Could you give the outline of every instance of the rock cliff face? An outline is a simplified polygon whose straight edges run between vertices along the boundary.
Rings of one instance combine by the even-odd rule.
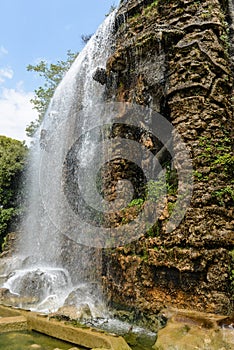
[[[137,241],[126,246],[104,252],[103,277],[105,290],[111,303],[145,312],[158,312],[163,307],[171,305],[218,313],[229,313],[233,310],[234,268],[234,239],[233,202],[234,196],[233,179],[234,158],[232,154],[233,120],[233,28],[233,1],[215,0],[194,1],[188,0],[130,0],[122,2],[117,14],[116,25],[116,46],[113,55],[109,58],[106,69],[106,89],[107,99],[130,102],[149,107],[165,116],[179,131],[190,150],[194,171],[194,189],[191,204],[182,223],[170,234],[166,233],[165,225],[176,198],[176,190],[168,195],[164,213],[151,231]]]

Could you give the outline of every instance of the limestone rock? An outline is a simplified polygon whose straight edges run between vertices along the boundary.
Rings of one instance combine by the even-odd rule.
[[[92,317],[91,311],[89,305],[87,304],[81,304],[78,306],[64,306],[60,308],[59,309],[55,314],[55,315],[60,316],[67,317],[72,320],[76,320],[85,321],[90,320]]]
[[[105,69],[101,68],[98,67],[93,75],[93,79],[98,82],[102,85],[106,84],[107,78],[107,77]]]
[[[234,329],[220,328],[219,325],[227,318],[215,315],[182,310],[173,310],[170,319],[165,328],[158,331],[158,337],[153,349],[158,350],[164,350],[177,348],[181,350],[206,349],[209,350],[221,350],[219,349],[227,350],[232,349],[234,344]]]
[[[17,294],[12,293],[6,288],[0,288],[0,302],[6,305],[16,306],[23,305],[33,305],[37,303],[38,303],[39,299],[37,296],[20,296]]]
[[[225,334],[227,330],[213,330],[201,329],[200,327],[191,325],[183,324],[178,324],[170,321],[164,329],[160,330],[158,334],[158,338],[156,343],[153,347],[153,349],[158,350],[165,350],[179,348],[177,349],[184,350],[202,349],[213,350],[219,350],[223,349],[228,350],[232,348],[234,344],[234,338],[232,333],[233,331],[229,330],[229,335]]]
[[[109,301],[125,310],[126,306],[148,315],[156,315],[164,305],[198,310],[228,315],[233,309],[231,272],[234,268],[234,259],[231,258],[234,240],[233,213],[233,201],[232,166],[222,162],[224,158],[228,159],[232,153],[233,115],[233,67],[230,63],[233,56],[233,1],[204,0],[196,2],[185,0],[176,1],[130,0],[122,0],[116,16],[116,39],[113,52],[107,61],[107,75],[106,94],[108,99],[129,103],[135,103],[158,112],[168,119],[181,135],[190,151],[194,172],[193,196],[185,216],[176,229],[168,234],[166,227],[173,214],[178,198],[175,192],[168,196],[158,221],[143,237],[126,247],[120,247],[110,253],[105,252],[103,282]],[[176,162],[182,170],[185,164],[179,143],[173,142],[174,151],[178,153]],[[144,142],[144,146],[153,152],[153,142]],[[112,173],[112,179],[117,180],[117,166]],[[115,136],[122,136],[120,128],[116,131]],[[114,190],[107,194],[112,201]],[[130,174],[127,178],[131,180],[135,177]],[[116,224],[124,226],[120,219]],[[229,23],[224,24],[227,17]],[[155,155],[161,150],[157,149]]]

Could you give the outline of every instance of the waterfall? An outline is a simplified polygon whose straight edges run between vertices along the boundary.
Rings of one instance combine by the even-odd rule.
[[[29,196],[28,211],[23,224],[18,246],[18,255],[8,267],[9,279],[2,285],[21,300],[18,306],[22,306],[22,297],[24,297],[24,307],[45,311],[54,311],[63,305],[66,299],[66,305],[77,304],[88,304],[92,313],[98,314],[96,307],[100,300],[97,285],[99,274],[101,256],[99,250],[82,244],[76,236],[77,233],[82,237],[82,226],[78,223],[76,195],[77,168],[73,165],[78,161],[80,168],[92,165],[92,161],[95,156],[95,136],[85,132],[93,126],[93,121],[96,117],[95,111],[98,105],[104,100],[105,86],[93,79],[94,75],[98,68],[103,73],[105,68],[107,59],[112,54],[113,37],[112,33],[115,19],[115,11],[109,15],[78,56],[56,90],[32,148],[27,185],[27,189]],[[66,190],[71,176],[74,181],[67,194]],[[84,186],[85,195],[89,196],[89,192],[86,187],[88,180],[86,179]],[[83,172],[83,180],[87,176]]]

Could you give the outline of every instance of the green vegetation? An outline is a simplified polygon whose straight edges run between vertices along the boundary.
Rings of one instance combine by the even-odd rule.
[[[229,34],[229,26],[227,22],[223,21],[224,27],[225,28],[223,33],[220,37],[220,39],[224,47],[224,49],[227,53],[230,47]]]
[[[217,141],[209,139],[205,137],[200,137],[199,142],[199,146],[201,150],[199,157],[202,161],[202,164],[208,167],[209,171],[203,174],[201,171],[194,171],[194,175],[197,180],[205,182],[205,181],[209,181],[210,178],[214,178],[218,172],[222,174],[222,177],[226,182],[228,184],[222,187],[218,186],[212,194],[212,197],[217,201],[219,205],[223,206],[227,203],[234,200],[234,189],[233,185],[234,165],[234,157],[232,149],[232,142],[231,138],[226,134],[221,140]]]
[[[225,197],[231,197],[232,201],[234,201],[234,188],[230,186],[232,185],[227,185],[226,187],[220,188],[220,189],[213,192],[212,195],[213,197],[217,198],[218,202],[223,206],[225,205]]]
[[[146,237],[154,237],[159,236],[161,229],[161,227],[159,223],[157,221],[155,224],[148,229],[147,229],[146,233]]]
[[[133,199],[128,205],[128,207],[132,207],[139,206],[139,207],[142,206],[143,202],[144,204],[144,200],[141,198],[136,198],[138,199]]]
[[[158,3],[158,0],[154,0],[153,2],[146,7],[144,8],[143,15],[146,16],[151,14],[153,10],[157,7]]]
[[[201,172],[195,171],[194,171],[193,175],[198,179],[202,179],[203,178],[203,174]]]
[[[199,147],[201,148],[202,152],[198,158],[202,158],[203,164],[207,164],[213,172],[218,172],[222,171],[222,173],[228,177],[233,176],[234,172],[234,156],[232,150],[232,143],[231,139],[226,135],[222,140],[217,141],[213,141],[205,137],[201,137],[199,140]]]
[[[167,188],[167,185],[165,180],[164,177],[160,177],[157,181],[151,180],[148,182],[146,187],[148,196],[147,198],[149,201],[156,202],[162,197],[163,197],[166,192]]]
[[[38,73],[40,77],[44,78],[45,82],[44,85],[35,90],[35,97],[31,101],[34,107],[32,107],[38,111],[38,118],[36,121],[32,121],[28,127],[27,125],[26,131],[28,136],[33,136],[41,122],[56,88],[61,81],[65,74],[71,66],[78,54],[79,53],[72,53],[69,49],[67,52],[67,57],[65,61],[61,60],[58,61],[54,64],[49,64],[45,61],[41,61],[36,65],[28,65],[26,70]]]
[[[231,264],[230,269],[230,273],[231,289],[232,293],[234,294],[234,248],[230,253],[232,263]]]
[[[141,257],[142,260],[146,262],[148,261],[149,257],[148,253],[146,248],[145,248]]]
[[[157,181],[151,180],[148,182],[146,187],[147,189],[148,196],[148,200],[155,202],[161,197],[165,194],[170,195],[176,195],[178,186],[178,179],[176,170],[171,168],[170,165],[166,165],[165,179],[164,176],[159,177]]]
[[[13,223],[18,220],[22,209],[19,204],[19,200],[22,195],[19,189],[20,184],[22,179],[22,175],[25,164],[27,153],[27,148],[24,143],[4,136],[0,136],[0,244],[4,243],[4,238],[9,231]]]
[[[174,196],[171,202],[170,198],[167,204],[167,208],[169,215],[171,215],[175,207],[176,202],[173,201],[177,195],[178,183],[178,178],[176,170],[171,168],[169,164],[164,164],[165,168],[165,172],[159,176],[157,180],[149,180],[145,186],[145,198],[136,198],[131,201],[126,208],[122,210],[122,214],[121,223],[123,225],[129,223],[132,219],[133,221],[142,209],[146,200],[148,204],[160,202],[161,198],[163,200],[167,196]],[[149,224],[146,228],[146,237],[155,237],[159,235],[161,230],[161,226],[159,222],[156,222],[153,226]]]
[[[176,206],[176,202],[168,202],[168,212],[170,216],[174,210],[175,206]]]
[[[213,162],[213,168],[216,165],[221,165],[226,172],[228,172],[230,169],[230,172],[233,172],[234,170],[234,157],[233,155],[229,153],[224,153],[226,154],[217,155]],[[218,148],[217,148],[218,150],[220,149]]]

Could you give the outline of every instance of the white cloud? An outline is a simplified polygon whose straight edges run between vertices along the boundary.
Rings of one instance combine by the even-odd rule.
[[[3,88],[0,91],[0,135],[4,135],[16,139],[30,141],[26,136],[25,129],[29,123],[37,118],[37,112],[32,109],[32,104],[30,103],[30,99],[33,98],[34,94],[33,92],[25,92],[22,87],[22,83],[19,83],[16,89],[11,89]]]
[[[8,54],[8,50],[2,45],[0,47],[0,57],[4,55],[7,55]]]
[[[13,70],[9,67],[4,67],[6,68],[1,68],[0,71],[0,84],[4,83],[6,79],[12,79],[14,74]]]

